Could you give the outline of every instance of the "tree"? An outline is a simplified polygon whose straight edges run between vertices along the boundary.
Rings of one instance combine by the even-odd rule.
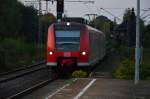
[[[136,38],[136,18],[134,8],[130,9],[129,8],[127,9],[126,10],[124,14],[122,23],[116,27],[115,32],[116,30],[116,35],[118,36],[117,38],[119,42],[117,43],[123,42],[121,43],[130,47],[134,47],[135,46]],[[142,46],[142,42],[144,30],[144,22],[141,18],[140,20],[140,31],[141,29],[140,34],[141,32],[140,36],[141,44]]]
[[[18,35],[19,31],[21,28],[22,21],[21,18],[22,16],[21,11],[19,6],[22,4],[16,1],[18,0],[0,0],[0,28],[1,32],[0,30],[0,35],[4,37],[16,37],[14,36]]]
[[[56,21],[56,18],[53,14],[49,13],[44,15],[43,14],[40,18],[40,22],[42,27],[42,35],[43,33],[42,38],[44,38],[42,42],[46,42],[47,38],[48,28],[52,23]]]
[[[38,19],[37,10],[36,10],[32,7],[31,6],[29,7],[22,6],[22,22],[23,20],[22,27],[20,32],[21,34],[19,35],[24,37],[23,38],[27,39],[25,40],[29,42],[34,41],[36,40],[38,31]]]
[[[36,10],[32,7],[27,7],[25,6],[21,3],[16,0],[0,0],[0,37],[3,38],[9,37],[10,38],[16,38],[14,37],[25,38],[27,42],[28,41],[34,41],[38,32],[37,33],[38,29],[38,19],[37,10]]]
[[[113,22],[111,20],[104,16],[98,16],[96,19],[91,22],[90,23],[90,24],[98,29],[99,29],[105,33],[110,34],[110,33],[113,29]]]
[[[150,24],[148,24],[145,28],[144,33],[144,37],[143,35],[144,41],[143,39],[144,45],[144,47],[149,48],[150,48]]]
[[[136,18],[134,10],[134,8],[130,9],[128,8],[125,13],[123,17],[123,22],[127,23],[126,24],[126,28],[127,36],[126,38],[128,47],[129,46],[135,46],[136,36]]]

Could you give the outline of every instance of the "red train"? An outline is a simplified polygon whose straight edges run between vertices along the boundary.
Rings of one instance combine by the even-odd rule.
[[[82,24],[73,22],[64,22],[60,23],[55,23],[50,26],[48,30],[47,50],[47,65],[52,67],[58,70],[69,70],[78,67],[90,67],[102,60],[105,55],[105,36],[102,32],[87,25]]]

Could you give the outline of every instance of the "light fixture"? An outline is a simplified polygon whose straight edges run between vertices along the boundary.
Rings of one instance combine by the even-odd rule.
[[[81,53],[84,57],[86,54],[86,52],[84,51]]]
[[[53,52],[51,51],[48,53],[51,55],[53,55]]]
[[[68,25],[66,26],[70,26],[70,22],[65,23]]]

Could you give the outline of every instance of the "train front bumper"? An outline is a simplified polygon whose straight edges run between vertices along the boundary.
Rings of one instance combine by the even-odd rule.
[[[76,66],[81,67],[90,66],[90,64],[86,62],[82,63],[83,62],[80,62],[76,64],[78,65]],[[54,67],[58,65],[58,63],[53,62],[49,62],[45,64],[48,66],[54,66]]]

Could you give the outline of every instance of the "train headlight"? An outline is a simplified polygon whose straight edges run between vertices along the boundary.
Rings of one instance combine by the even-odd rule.
[[[51,51],[48,53],[51,55],[53,55],[53,52]]]
[[[84,50],[81,54],[84,56],[87,54]]]
[[[66,25],[69,26],[70,26],[70,22],[67,22]]]

